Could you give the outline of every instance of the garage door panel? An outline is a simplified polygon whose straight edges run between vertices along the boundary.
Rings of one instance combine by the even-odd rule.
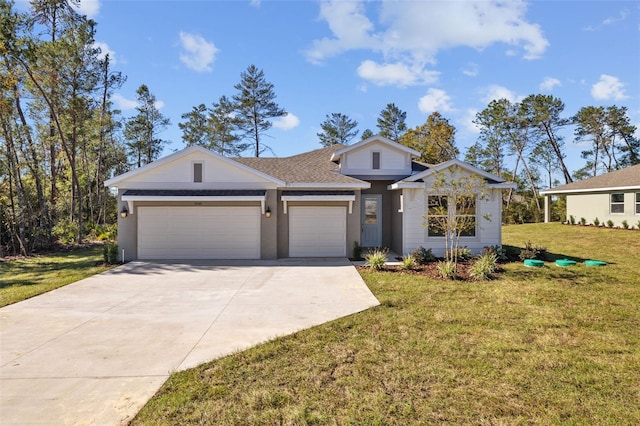
[[[138,258],[144,259],[260,259],[260,207],[138,207]]]
[[[289,256],[294,257],[346,257],[346,207],[333,206],[329,207],[307,206],[291,206],[289,212]]]

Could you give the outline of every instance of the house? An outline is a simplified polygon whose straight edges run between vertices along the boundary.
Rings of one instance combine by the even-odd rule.
[[[596,217],[600,223],[605,223],[610,220],[617,226],[621,226],[624,219],[631,227],[640,220],[640,164],[630,167],[568,184],[540,192],[545,198],[545,222],[549,221],[550,213],[549,196],[558,195],[566,195],[567,221],[572,215],[578,223],[582,217],[588,223],[592,223]]]
[[[227,158],[197,146],[189,147],[144,166],[108,180],[105,185],[117,189],[119,210],[118,227],[118,243],[123,260],[144,259],[270,259],[290,257],[345,257],[351,255],[354,243],[366,247],[386,247],[399,254],[406,254],[418,247],[432,248],[436,255],[444,254],[444,238],[425,227],[425,213],[429,200],[425,190],[442,170],[455,170],[458,174],[480,176],[487,184],[488,197],[479,197],[473,211],[464,213],[476,216],[475,228],[462,237],[462,244],[479,253],[485,245],[501,245],[501,191],[514,185],[458,160],[432,166],[416,162],[419,152],[382,137],[375,136],[349,146],[336,145],[284,158]]]

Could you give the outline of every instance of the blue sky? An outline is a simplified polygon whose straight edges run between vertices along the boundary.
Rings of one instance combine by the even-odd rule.
[[[470,120],[493,99],[505,97],[515,101],[534,93],[551,94],[565,101],[565,116],[572,116],[582,105],[616,105],[628,107],[632,123],[640,128],[640,3],[613,1],[281,1],[165,1],[81,0],[81,11],[98,22],[96,38],[104,52],[111,52],[116,68],[129,78],[113,99],[126,117],[134,114],[136,88],[146,83],[173,124],[161,136],[171,141],[164,153],[184,147],[178,125],[181,115],[202,102],[209,105],[223,95],[232,96],[241,74],[251,63],[264,70],[266,79],[275,85],[276,101],[291,115],[274,123],[267,141],[277,156],[287,156],[320,147],[316,134],[327,113],[341,112],[358,121],[360,132],[368,128],[376,132],[376,119],[387,103],[394,103],[407,113],[407,125],[413,127],[423,124],[430,113],[436,109],[457,128],[456,144],[462,152],[477,140],[477,130]],[[570,131],[565,136],[570,168],[574,171],[583,164]]]

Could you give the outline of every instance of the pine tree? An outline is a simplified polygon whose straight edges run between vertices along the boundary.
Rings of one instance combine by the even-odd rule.
[[[348,144],[352,139],[356,137],[359,131],[355,129],[358,125],[357,121],[350,119],[347,115],[340,113],[332,113],[326,115],[325,120],[321,125],[322,132],[316,133],[320,140],[320,145],[327,147],[336,144]]]
[[[381,111],[380,116],[377,120],[377,125],[380,135],[394,141],[399,141],[407,130],[406,121],[406,112],[402,111],[393,103],[389,103],[384,110]]]

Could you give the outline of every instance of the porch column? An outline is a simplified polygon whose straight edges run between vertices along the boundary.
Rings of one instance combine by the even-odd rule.
[[[549,223],[551,214],[549,198],[549,195],[544,195],[544,221],[545,223]]]

